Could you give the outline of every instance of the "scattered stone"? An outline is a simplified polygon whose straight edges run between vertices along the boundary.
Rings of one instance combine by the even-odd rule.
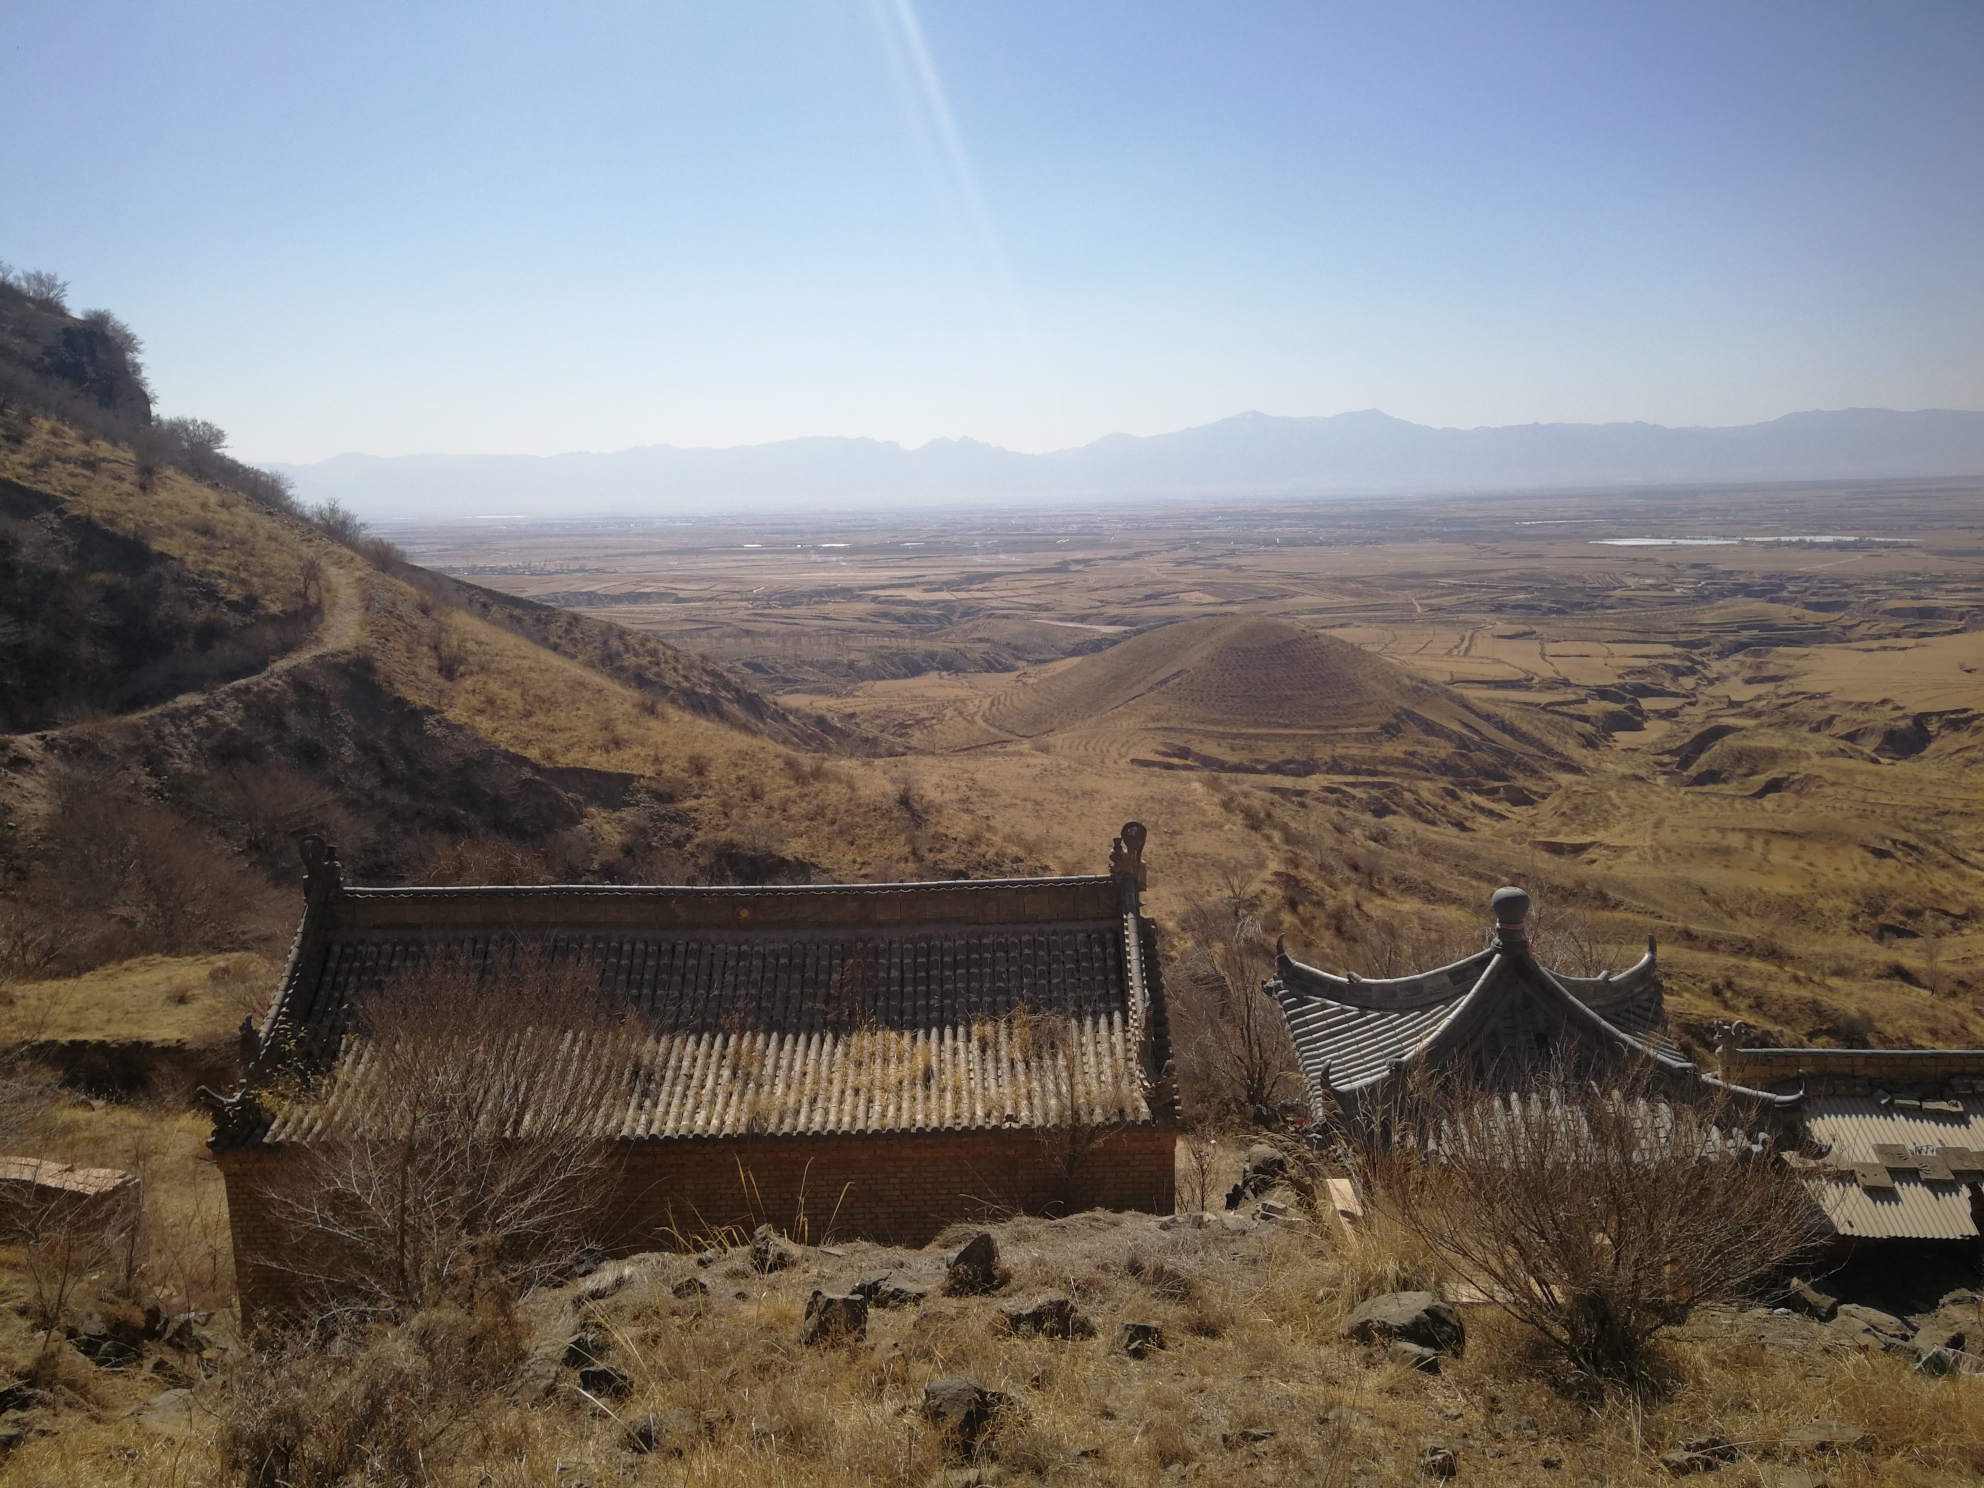
[[[91,1312],[77,1326],[65,1331],[76,1350],[99,1368],[115,1370],[139,1359],[145,1336],[144,1323],[140,1318]]]
[[[1822,1323],[1831,1322],[1839,1308],[1838,1300],[1806,1283],[1800,1282],[1783,1298],[1783,1305],[1792,1312],[1812,1318]]]
[[[1914,1367],[1919,1372],[1937,1376],[1954,1374],[1971,1375],[1984,1374],[1984,1358],[1945,1343],[1940,1345],[1922,1345],[1918,1350]]]
[[[856,1294],[867,1298],[873,1307],[887,1309],[917,1305],[924,1301],[927,1295],[925,1289],[896,1282],[893,1272],[882,1272],[866,1276],[857,1281],[853,1289]]]
[[[579,1369],[577,1379],[578,1387],[587,1394],[596,1398],[618,1398],[630,1392],[634,1381],[626,1372],[608,1365],[595,1364]]]
[[[981,1232],[947,1260],[944,1291],[951,1295],[978,1295],[996,1290],[1004,1279],[999,1275],[997,1243],[989,1232]]]
[[[1007,1397],[1002,1393],[983,1390],[970,1380],[960,1377],[948,1377],[929,1382],[924,1389],[924,1414],[958,1455],[970,1456],[980,1438],[1007,1403]]]
[[[1221,1441],[1228,1449],[1233,1449],[1242,1445],[1263,1443],[1274,1438],[1276,1434],[1275,1430],[1255,1427],[1239,1429],[1222,1434]]]
[[[1457,1475],[1459,1464],[1457,1454],[1450,1448],[1440,1444],[1428,1444],[1423,1452],[1420,1461],[1420,1469],[1423,1474],[1442,1479],[1451,1479]]]
[[[1093,1327],[1079,1311],[1073,1298],[1062,1294],[1042,1293],[1019,1299],[1003,1306],[1001,1310],[1011,1331],[1017,1334],[1035,1334],[1048,1337],[1071,1338],[1093,1336]]]
[[[1831,1488],[1828,1480],[1802,1468],[1769,1465],[1759,1468],[1758,1488]]]
[[[1341,1330],[1344,1337],[1366,1343],[1398,1340],[1443,1353],[1461,1354],[1465,1344],[1465,1328],[1458,1312],[1431,1292],[1399,1292],[1370,1299],[1353,1311]]]
[[[566,1368],[581,1369],[604,1362],[612,1348],[611,1339],[590,1332],[572,1336],[567,1342],[563,1351],[562,1362]]]
[[[527,1402],[547,1398],[556,1391],[561,1380],[566,1347],[562,1345],[547,1347],[540,1345],[531,1352],[519,1370],[517,1387],[515,1393],[517,1399]]]
[[[1441,1373],[1440,1354],[1435,1350],[1399,1339],[1393,1339],[1387,1347],[1387,1358],[1392,1362],[1412,1370],[1433,1374]]]
[[[796,1263],[797,1254],[770,1224],[763,1224],[754,1231],[750,1247],[750,1258],[753,1269],[761,1275],[789,1268]]]
[[[1272,1190],[1286,1174],[1286,1159],[1276,1148],[1260,1142],[1249,1148],[1245,1156],[1245,1165],[1241,1179],[1226,1196],[1225,1209],[1236,1210],[1249,1199],[1258,1197]]]
[[[703,1300],[709,1296],[709,1287],[698,1278],[690,1277],[677,1281],[671,1288],[671,1295],[678,1300]]]
[[[1698,1473],[1718,1471],[1722,1465],[1720,1459],[1708,1454],[1688,1451],[1677,1448],[1661,1454],[1660,1461],[1667,1472],[1675,1476],[1683,1476]]]
[[[646,1412],[630,1420],[624,1441],[627,1450],[641,1454],[665,1451],[676,1456],[685,1455],[697,1439],[707,1434],[707,1429],[701,1420],[686,1410],[678,1409],[660,1413]]]
[[[1167,1343],[1161,1327],[1154,1324],[1126,1321],[1120,1325],[1115,1344],[1115,1350],[1135,1359],[1143,1359],[1149,1352],[1166,1350]]]
[[[1686,1440],[1680,1444],[1680,1449],[1712,1456],[1723,1462],[1736,1460],[1739,1451],[1725,1439],[1715,1434]]]
[[[1782,1446],[1794,1450],[1822,1452],[1839,1451],[1852,1447],[1867,1435],[1862,1427],[1834,1420],[1816,1419],[1787,1432],[1782,1439]]]
[[[799,1340],[808,1345],[839,1343],[865,1338],[868,1316],[868,1298],[857,1294],[831,1295],[815,1290],[808,1299]]]
[[[588,1302],[600,1301],[612,1297],[632,1284],[637,1274],[635,1268],[624,1264],[596,1270],[579,1282],[574,1291],[572,1305],[576,1309]]]
[[[178,1388],[164,1391],[130,1410],[128,1414],[136,1422],[162,1434],[176,1435],[188,1432],[193,1428],[195,1407],[192,1388]]]
[[[1854,1304],[1840,1306],[1832,1321],[1826,1325],[1830,1337],[1835,1345],[1867,1351],[1912,1352],[1913,1329],[1903,1320],[1873,1308]]]

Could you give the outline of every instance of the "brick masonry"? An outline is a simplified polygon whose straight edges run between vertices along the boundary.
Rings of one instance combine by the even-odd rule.
[[[1807,1076],[1886,1080],[1898,1084],[1918,1084],[1965,1077],[1984,1077],[1984,1050],[1878,1050],[1779,1048],[1743,1048],[1727,1061],[1728,1078],[1754,1088]]]
[[[598,1241],[612,1253],[695,1248],[714,1240],[735,1242],[763,1222],[811,1244],[860,1238],[909,1246],[923,1246],[951,1223],[1027,1213],[1051,1215],[1095,1208],[1171,1213],[1175,1202],[1175,1132],[1139,1126],[1114,1132],[1072,1158],[1067,1135],[1050,1131],[709,1140],[617,1145],[600,1202]],[[281,1148],[244,1148],[219,1152],[244,1313],[280,1302],[282,1279],[258,1263],[284,1245],[265,1198],[295,1167]]]

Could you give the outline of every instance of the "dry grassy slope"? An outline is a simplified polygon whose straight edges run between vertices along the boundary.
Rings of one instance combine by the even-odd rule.
[[[1056,671],[1032,685],[1003,692],[985,711],[986,723],[1019,737],[1099,728],[1154,733],[1173,731],[1241,737],[1256,734],[1278,740],[1325,738],[1376,730],[1414,711],[1449,728],[1477,733],[1505,745],[1513,742],[1456,692],[1430,684],[1356,647],[1289,622],[1249,617],[1215,617],[1162,626]]]
[[[479,617],[628,686],[700,716],[727,723],[797,748],[840,752],[864,750],[867,742],[820,715],[800,717],[732,678],[702,658],[641,633],[590,616],[506,594],[410,566],[395,569],[395,576],[449,607]]]
[[[1174,928],[1196,906],[1242,885],[1267,933],[1286,933],[1304,958],[1374,974],[1428,966],[1480,943],[1487,893],[1503,881],[1528,885],[1544,904],[1548,951],[1574,971],[1624,965],[1657,935],[1675,1024],[1701,1048],[1711,1020],[1745,1020],[1760,1041],[1984,1046],[1984,730],[1958,713],[1923,724],[1894,708],[1797,694],[1702,701],[1665,733],[1623,734],[1530,786],[1539,803],[1446,821],[1340,803],[1315,780],[1128,769],[1120,755],[1008,743],[903,762],[931,793],[1018,828],[1033,853],[1058,864],[1113,821],[1134,815],[1152,824],[1152,900]],[[1695,752],[1682,748],[1709,724],[1734,730]]]
[[[940,1246],[909,1252],[864,1243],[796,1248],[792,1267],[761,1276],[735,1248],[700,1266],[687,1254],[642,1255],[533,1296],[524,1309],[531,1360],[510,1396],[461,1394],[454,1417],[433,1433],[422,1463],[437,1488],[545,1488],[629,1481],[768,1488],[856,1483],[1229,1484],[1255,1488],[1432,1482],[1420,1466],[1429,1444],[1455,1454],[1461,1483],[1655,1485],[1674,1481],[1659,1454],[1711,1433],[1740,1446],[1728,1482],[1829,1482],[1840,1488],[1934,1488],[1976,1481],[1984,1402],[1977,1380],[1916,1374],[1900,1358],[1828,1348],[1836,1334],[1802,1318],[1704,1310],[1675,1336],[1676,1388],[1665,1400],[1581,1405],[1550,1391],[1513,1327],[1486,1305],[1464,1307],[1468,1347],[1436,1376],[1409,1371],[1339,1335],[1347,1311],[1365,1296],[1439,1281],[1420,1257],[1379,1231],[1350,1246],[1303,1226],[1216,1216],[1204,1227],[1162,1229],[1152,1216],[1096,1212],[1051,1222],[1020,1217],[992,1227],[1012,1279],[992,1297],[944,1297]],[[181,1419],[150,1426],[125,1412],[173,1382],[139,1368],[101,1372],[68,1355],[63,1376],[79,1397],[59,1433],[29,1436],[9,1460],[9,1479],[26,1483],[173,1484],[227,1481],[218,1438],[233,1401],[226,1374],[198,1381]],[[864,1339],[810,1348],[797,1343],[806,1297],[882,1272],[929,1292],[921,1303],[871,1311]],[[925,1383],[958,1374],[1008,1398],[973,1467],[956,1465],[921,1409]],[[1096,1335],[1068,1340],[1013,1333],[1002,1307],[1041,1291],[1074,1296]],[[567,1348],[576,1337],[625,1378],[624,1394],[581,1396]],[[1158,1324],[1167,1346],[1136,1360],[1112,1348],[1120,1323]],[[0,1359],[34,1346],[10,1314],[0,1313]],[[1838,1447],[1800,1439],[1813,1420],[1845,1424]],[[303,1398],[290,1405],[305,1420],[341,1405]],[[628,1428],[644,1425],[658,1450],[631,1451]]]
[[[0,449],[0,474],[57,497],[88,520],[167,552],[238,599],[257,604],[321,585],[327,615],[317,638],[256,676],[171,702],[132,718],[99,721],[15,742],[8,791],[32,810],[35,773],[56,757],[90,754],[134,760],[155,780],[197,777],[231,764],[274,760],[335,784],[349,809],[386,833],[472,834],[493,827],[523,841],[584,826],[599,857],[610,858],[629,828],[621,813],[633,795],[662,812],[671,847],[694,862],[802,860],[828,876],[863,877],[1019,870],[1020,858],[977,825],[898,797],[895,781],[860,762],[795,753],[765,733],[825,743],[825,737],[701,663],[650,641],[602,656],[628,678],[622,681],[528,636],[538,616],[490,605],[506,626],[412,588],[303,526],[168,471],[151,492],[139,489],[130,453],[41,420],[23,445]],[[546,638],[581,657],[615,639],[547,621]],[[658,690],[681,684],[694,694],[677,703]]]

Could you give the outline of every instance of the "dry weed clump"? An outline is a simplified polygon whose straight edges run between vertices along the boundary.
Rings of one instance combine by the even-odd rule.
[[[1734,1099],[1670,1094],[1645,1067],[1588,1069],[1559,1065],[1542,1068],[1504,1094],[1463,1081],[1414,1090],[1399,1107],[1375,1116],[1402,1139],[1370,1152],[1366,1180],[1382,1213],[1423,1242],[1451,1271],[1533,1330],[1575,1377],[1602,1386],[1656,1393],[1667,1370],[1655,1340],[1704,1305],[1744,1303],[1818,1245],[1827,1227],[1806,1190]]]
[[[590,1232],[608,1158],[599,1136],[639,1036],[597,993],[598,970],[583,960],[555,961],[539,946],[496,946],[484,957],[469,950],[438,949],[357,1000],[339,1067],[319,1084],[299,1052],[294,1088],[270,1099],[309,1132],[293,1170],[269,1188],[268,1204],[284,1243],[255,1264],[285,1277],[285,1291],[317,1326],[406,1318],[447,1304],[472,1309],[493,1298],[502,1303],[562,1268],[603,1237]]]

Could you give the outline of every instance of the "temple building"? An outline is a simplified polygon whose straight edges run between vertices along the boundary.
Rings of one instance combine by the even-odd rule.
[[[339,1091],[362,1082],[367,1040],[353,1010],[405,987],[437,949],[477,958],[529,947],[539,968],[573,967],[633,1032],[633,1052],[587,1087],[588,1121],[612,1154],[596,1232],[609,1248],[624,1252],[806,1215],[812,1241],[853,1237],[922,1245],[949,1223],[997,1212],[1055,1213],[1095,1207],[1170,1212],[1174,1196],[1175,1107],[1155,927],[1142,913],[1144,827],[1124,825],[1107,874],[1010,880],[760,887],[616,886],[370,888],[345,885],[334,851],[306,840],[307,902],[288,967],[254,1048],[248,1085],[220,1110],[213,1147],[225,1178],[243,1296],[256,1300],[282,1283],[262,1261],[282,1240],[268,1196],[296,1174],[298,1151],[337,1139]]]
[[[1387,1140],[1388,1118],[1410,1103],[1417,1083],[1455,1075],[1484,1090],[1511,1089],[1546,1063],[1638,1062],[1666,1099],[1717,1098],[1750,1131],[1767,1134],[1802,1174],[1838,1239],[1976,1241],[1984,1232],[1984,1050],[1854,1050],[1741,1047],[1733,1034],[1719,1045],[1713,1071],[1686,1058],[1668,1037],[1655,944],[1632,967],[1597,977],[1567,977],[1538,963],[1525,932],[1530,896],[1506,887],[1493,895],[1494,941],[1475,955],[1425,974],[1380,980],[1334,975],[1296,961],[1278,948],[1276,975],[1264,987],[1279,1002],[1301,1063],[1317,1128],[1356,1143]]]
[[[1317,1125],[1353,1134],[1408,1098],[1414,1080],[1457,1074],[1484,1089],[1506,1088],[1541,1066],[1612,1059],[1644,1061],[1668,1095],[1715,1092],[1730,1095],[1749,1113],[1770,1121],[1795,1112],[1800,1099],[1727,1084],[1683,1056],[1666,1034],[1663,994],[1653,940],[1643,958],[1622,972],[1584,979],[1551,972],[1536,960],[1525,930],[1531,897],[1519,888],[1502,888],[1490,899],[1496,922],[1493,943],[1470,957],[1426,973],[1386,980],[1339,976],[1297,962],[1278,945],[1277,973],[1264,989],[1279,1002],[1299,1056]]]

